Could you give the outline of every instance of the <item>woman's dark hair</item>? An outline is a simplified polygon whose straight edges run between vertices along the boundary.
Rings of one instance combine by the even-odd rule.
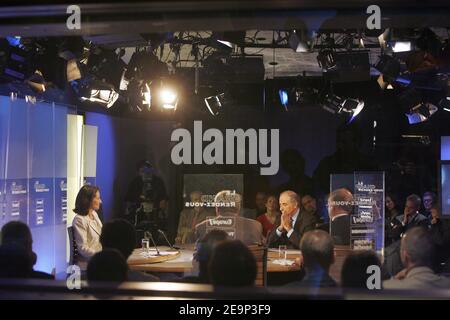
[[[396,194],[388,192],[387,194],[386,192],[385,198],[389,197],[394,204],[394,208],[398,210],[398,211],[402,210],[400,201]]]
[[[75,207],[73,211],[78,214],[84,216],[88,215],[91,204],[96,194],[99,190],[100,189],[96,186],[88,185],[84,185],[79,191],[77,195],[75,203]]]

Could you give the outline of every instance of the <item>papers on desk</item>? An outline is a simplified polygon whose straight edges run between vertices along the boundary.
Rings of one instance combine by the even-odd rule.
[[[295,262],[294,260],[284,259],[277,259],[272,261],[273,264],[276,264],[284,266],[292,266]]]
[[[140,256],[145,257],[151,257],[158,256],[157,251],[155,250],[150,250],[147,252],[141,250],[139,253]],[[159,253],[160,256],[167,255],[174,255],[178,254],[178,251],[172,251],[164,250],[160,250]]]

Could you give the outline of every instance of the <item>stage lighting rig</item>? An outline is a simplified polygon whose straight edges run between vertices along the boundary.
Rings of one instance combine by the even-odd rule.
[[[392,85],[400,74],[401,68],[400,62],[393,57],[388,55],[381,55],[375,67],[380,73],[380,76],[377,81],[381,88],[383,89],[387,88],[388,85]]]
[[[86,102],[86,101],[101,105],[107,108],[110,109],[117,100],[119,96],[119,93],[115,91],[114,86],[105,82],[93,79],[89,77],[78,81],[73,81],[71,84],[74,91],[77,95],[79,100],[82,102]]]
[[[311,51],[311,39],[309,39],[305,30],[293,30],[289,35],[288,39],[288,43],[291,49],[292,48],[295,52],[299,53],[303,53]]]
[[[360,114],[363,109],[365,105],[364,101],[358,99],[348,98],[344,99],[336,95],[332,94],[327,94],[322,104],[322,108],[327,111],[333,114],[342,114],[350,116],[348,123],[350,123]]]

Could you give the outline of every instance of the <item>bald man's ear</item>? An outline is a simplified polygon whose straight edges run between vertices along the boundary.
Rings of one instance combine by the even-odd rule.
[[[333,249],[333,253],[332,262],[331,264],[334,264],[336,259],[336,253]]]

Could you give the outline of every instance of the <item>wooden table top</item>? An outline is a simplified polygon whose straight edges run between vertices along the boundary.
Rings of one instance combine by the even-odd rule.
[[[163,256],[152,256],[148,258],[142,257],[142,249],[135,249],[135,250],[128,260],[129,268],[134,270],[154,272],[177,273],[189,273],[193,271],[192,259],[194,250],[193,250],[192,246],[183,248],[176,252],[172,251],[171,253],[168,247],[158,247]],[[267,272],[284,272],[297,271],[301,268],[296,264],[289,265],[282,265],[275,262],[279,259],[278,249],[269,249],[268,251]],[[300,250],[288,250],[287,255],[287,260],[294,262],[296,258],[300,257]],[[153,248],[151,248],[151,253],[155,252]]]

